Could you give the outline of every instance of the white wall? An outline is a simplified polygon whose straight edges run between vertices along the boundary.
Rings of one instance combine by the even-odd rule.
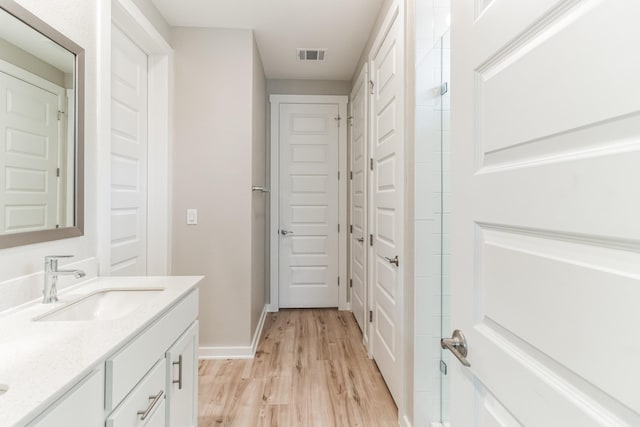
[[[88,280],[97,274],[97,237],[99,232],[97,226],[98,174],[99,166],[103,162],[97,155],[100,144],[98,126],[98,118],[110,114],[109,110],[102,110],[98,98],[101,83],[98,77],[98,72],[101,60],[98,56],[100,50],[99,45],[102,34],[98,33],[101,22],[110,20],[109,16],[100,16],[106,9],[102,0],[52,0],[44,2],[40,0],[17,0],[18,3],[81,46],[85,49],[85,229],[85,235],[81,237],[0,250],[0,310],[40,297],[42,289],[44,256],[54,254],[71,254],[76,256],[69,261],[61,262],[61,265],[69,265],[86,270]],[[164,37],[168,37],[168,26],[149,0],[133,0]],[[59,288],[76,283],[72,277],[60,277]]]
[[[252,192],[252,219],[251,223],[252,235],[251,248],[252,252],[251,261],[251,335],[255,334],[265,303],[265,297],[268,292],[267,286],[266,265],[268,261],[267,255],[267,216],[268,194],[260,192]],[[264,71],[261,58],[254,38],[252,42],[253,79],[252,94],[252,184],[258,186],[267,186],[267,173],[266,108],[266,80],[264,76]]]
[[[448,65],[442,66],[440,44],[433,46],[448,28],[449,0],[416,0],[416,22],[415,153],[415,211],[415,286],[414,309],[415,314],[414,335],[414,426],[426,426],[441,419],[440,402],[441,376],[439,366],[441,354],[439,341],[441,337],[441,274],[444,285],[448,287],[448,270],[449,248],[447,243],[441,250],[441,235],[444,242],[448,242],[448,218],[450,214],[448,187],[449,166],[448,133],[449,94],[441,97],[438,90],[442,79],[448,81]],[[448,401],[444,401],[442,419],[448,421]],[[444,237],[441,230],[441,211],[444,218]],[[445,289],[445,309],[448,309],[448,294]],[[447,377],[442,377],[446,395]],[[446,316],[444,331],[449,330]],[[442,200],[441,185],[446,189]],[[444,359],[449,363],[448,355],[444,353]],[[441,154],[444,161],[441,166]],[[441,204],[444,200],[444,212]],[[448,310],[443,313],[448,317]],[[441,153],[441,142],[444,149]]]
[[[205,276],[200,288],[200,343],[202,347],[212,348],[250,345],[252,335],[252,216],[253,144],[260,145],[260,129],[256,129],[254,138],[252,118],[259,120],[259,113],[253,102],[253,95],[260,99],[261,85],[259,80],[254,83],[254,43],[251,31],[218,29],[174,28],[172,34],[175,67],[174,80],[175,101],[174,110],[173,191],[173,274],[201,274]],[[198,225],[186,226],[186,208],[198,208]]]
[[[96,203],[97,197],[95,172],[97,164],[96,148],[98,143],[96,118],[98,113],[97,98],[98,89],[97,72],[97,36],[98,0],[17,0],[18,3],[84,48],[86,53],[85,60],[86,71],[85,90],[85,235],[81,237],[0,250],[0,310],[41,296],[43,261],[45,255],[60,254],[72,254],[76,256],[70,262],[86,270],[89,276],[96,274]],[[66,277],[61,283],[61,287],[74,281]]]

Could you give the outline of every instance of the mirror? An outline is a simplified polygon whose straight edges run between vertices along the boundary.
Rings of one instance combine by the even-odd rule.
[[[11,0],[0,0],[0,248],[4,248],[83,235],[83,101],[84,49]]]

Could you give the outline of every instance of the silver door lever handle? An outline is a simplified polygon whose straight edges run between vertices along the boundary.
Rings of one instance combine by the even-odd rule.
[[[361,238],[357,238],[357,241],[361,243],[365,242],[364,241],[364,239],[362,236]]]
[[[294,232],[292,231],[286,230],[282,229],[284,230],[280,230],[280,234],[284,236],[288,235],[289,234],[294,234]]]
[[[467,340],[461,330],[454,330],[452,338],[441,338],[441,347],[448,350],[452,352],[456,357],[464,366],[469,367],[471,366],[466,357],[468,354]]]
[[[399,260],[397,254],[394,258],[384,257],[389,263],[394,264],[398,267],[399,267]]]

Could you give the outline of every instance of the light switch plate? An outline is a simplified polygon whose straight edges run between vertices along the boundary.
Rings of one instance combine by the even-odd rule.
[[[197,225],[197,209],[187,209],[187,225]]]

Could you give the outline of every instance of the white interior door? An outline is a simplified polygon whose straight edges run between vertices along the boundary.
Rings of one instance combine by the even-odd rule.
[[[57,172],[59,164],[60,128],[57,114],[61,100],[58,95],[0,71],[0,153],[0,199],[3,203],[0,207],[0,233],[8,233],[32,231],[56,228],[58,224],[59,193]]]
[[[452,426],[640,426],[640,373],[638,336],[640,285],[640,59],[637,53],[640,45],[640,2],[628,0],[564,1],[556,0],[521,2],[498,0],[492,2],[452,1],[452,69],[453,191],[452,328],[462,329],[467,337],[469,369],[455,362],[452,371]]]
[[[370,263],[371,275],[371,305],[373,326],[371,331],[372,353],[396,403],[400,403],[403,381],[402,357],[403,351],[404,293],[403,282],[404,260],[404,108],[404,67],[402,17],[396,14],[389,26],[389,30],[373,52],[370,66],[372,83],[371,154],[373,160],[370,229],[372,234]]]
[[[338,126],[339,106],[335,104],[280,104],[280,143],[279,213],[279,304],[280,308],[305,307],[338,307],[339,246],[338,229],[339,210],[338,163],[339,143]]]
[[[147,270],[146,262],[147,244],[147,119],[148,112],[147,89],[147,55],[114,25],[112,31],[112,109],[111,124],[112,128],[111,145],[111,275],[145,275]]]
[[[358,78],[351,95],[351,127],[350,180],[351,184],[350,199],[351,224],[350,235],[350,270],[351,304],[353,314],[363,334],[365,341],[367,341],[367,332],[365,324],[367,269],[366,265],[367,231],[366,223],[367,211],[366,206],[367,200],[366,196],[367,174],[367,139],[366,135],[367,121],[367,68],[365,64]]]

